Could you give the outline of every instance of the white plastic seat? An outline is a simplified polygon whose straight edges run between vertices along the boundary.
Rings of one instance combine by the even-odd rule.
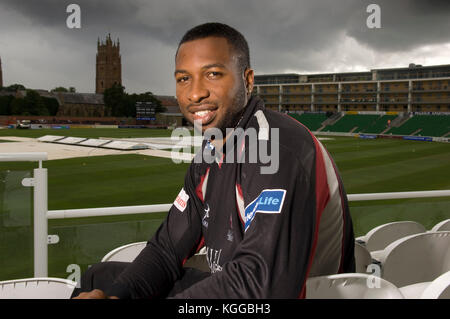
[[[307,280],[306,295],[306,299],[404,299],[403,295],[397,287],[391,283],[381,278],[375,278],[378,280],[378,284],[374,286],[374,276],[372,275],[359,273],[346,273],[344,274],[340,274],[316,277],[312,277]]]
[[[146,246],[148,242],[137,242],[121,246],[113,250],[108,253],[102,258],[101,262],[115,261],[126,262],[132,262]],[[200,251],[185,262],[184,266],[187,267],[196,268],[203,271],[208,272],[210,271],[208,264],[206,260],[206,247],[203,247]]]
[[[40,278],[30,278],[13,280],[3,281],[0,282],[0,299],[69,299],[77,283],[66,279],[47,277]]]
[[[421,299],[450,299],[450,271],[448,271],[440,276],[430,283],[420,296]]]
[[[137,242],[121,246],[113,250],[108,253],[102,258],[101,262],[113,261],[126,262],[132,262],[139,254],[143,250],[148,242],[144,241],[142,242]]]
[[[372,260],[376,260],[376,261],[380,262],[380,261],[383,257],[385,254],[386,253],[384,249],[380,250],[370,252],[370,253]]]
[[[366,273],[368,265],[372,264],[372,259],[370,254],[368,250],[362,245],[356,242],[355,243],[355,248],[354,246],[355,256],[356,272],[359,273]]]
[[[430,282],[420,282],[422,283],[417,283],[409,285],[399,288],[403,295],[404,295],[405,299],[418,299],[422,295],[425,290],[430,284]]]
[[[390,244],[395,241],[401,238],[411,235],[426,232],[425,228],[422,224],[412,221],[401,221],[397,222],[393,222],[381,225],[376,227],[371,230],[364,236],[359,238],[365,242],[366,249],[370,252],[384,249]]]
[[[442,274],[450,270],[450,231],[445,231],[441,232],[428,232],[409,236],[398,240],[387,246],[379,257],[382,265],[382,277],[391,282],[398,287],[402,287],[418,283],[431,282]]]
[[[436,224],[431,230],[431,232],[444,231],[450,231],[450,219],[446,219],[448,220],[444,220]]]

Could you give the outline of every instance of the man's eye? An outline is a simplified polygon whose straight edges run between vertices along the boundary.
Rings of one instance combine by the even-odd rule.
[[[220,72],[211,71],[213,72],[209,72],[208,75],[209,78],[216,78],[222,75],[221,74]]]
[[[182,77],[181,77],[177,79],[177,82],[180,83],[184,82],[188,80],[188,77],[186,76]]]

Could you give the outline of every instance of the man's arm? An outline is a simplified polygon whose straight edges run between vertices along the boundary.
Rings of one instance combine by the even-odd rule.
[[[151,298],[166,294],[171,288],[173,284],[181,275],[182,266],[186,259],[195,253],[201,239],[201,221],[198,213],[201,205],[195,193],[195,181],[194,166],[191,165],[186,175],[184,186],[170,210],[166,219],[144,249],[116,280],[110,289],[105,292],[107,296],[116,296],[120,298]]]
[[[102,290],[98,289],[94,289],[94,290],[87,292],[83,292],[81,293],[77,296],[72,299],[120,299],[116,296],[107,296]]]

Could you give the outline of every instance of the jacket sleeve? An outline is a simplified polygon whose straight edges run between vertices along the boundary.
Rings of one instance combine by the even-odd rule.
[[[301,159],[280,144],[280,164],[277,173],[265,175],[260,173],[261,164],[242,164],[241,185],[245,208],[244,237],[237,248],[231,261],[224,263],[221,272],[217,272],[174,297],[179,298],[294,298],[301,297],[309,269],[311,265],[316,225],[315,150],[310,147],[304,147]]]
[[[165,220],[161,225],[142,251],[136,258],[121,274],[106,292],[107,295],[122,298],[150,298],[167,295],[176,280],[181,276],[182,266],[186,259],[195,253],[202,237],[201,228],[201,221],[198,212],[201,204],[195,193],[195,181],[194,166],[192,163],[185,177],[184,186],[175,200]]]

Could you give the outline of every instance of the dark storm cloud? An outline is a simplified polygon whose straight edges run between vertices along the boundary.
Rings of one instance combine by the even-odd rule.
[[[310,45],[317,47],[325,46],[335,38],[337,34],[344,32],[374,48],[394,51],[405,46],[409,48],[424,44],[436,43],[449,40],[448,32],[450,24],[450,1],[446,0],[323,0],[319,1],[277,0],[250,0],[232,1],[228,0],[210,1],[183,0],[175,1],[164,0],[156,1],[118,0],[101,1],[97,0],[69,1],[48,0],[32,1],[4,0],[2,4],[22,14],[31,20],[34,24],[59,28],[65,32],[65,7],[71,3],[78,3],[82,10],[83,27],[102,30],[109,28],[136,35],[147,36],[172,45],[178,41],[186,29],[202,22],[217,20],[235,25],[246,34],[247,38],[258,40],[257,46],[270,47],[276,50],[288,50]],[[370,30],[365,25],[367,16],[366,8],[369,3],[380,4],[382,11],[382,29]]]
[[[173,57],[178,42],[186,30],[196,25],[209,21],[217,21],[233,25],[246,36],[250,46],[252,62],[257,74],[298,70],[304,72],[329,72],[330,65],[338,64],[338,56],[347,69],[351,69],[353,51],[361,45],[375,54],[380,53],[405,54],[414,49],[425,45],[449,43],[450,15],[450,1],[444,0],[312,0],[308,1],[294,0],[177,0],[148,1],[144,0],[78,0],[65,1],[49,0],[31,1],[3,0],[0,4],[0,17],[7,12],[13,12],[23,17],[32,25],[32,30],[25,30],[47,36],[48,45],[57,48],[63,46],[69,51],[78,53],[78,66],[73,62],[73,72],[81,77],[82,72],[92,77],[97,37],[104,38],[109,31],[114,39],[120,36],[123,61],[124,84],[139,92],[149,87],[173,94]],[[65,26],[67,15],[66,8],[69,3],[77,3],[82,9],[82,29],[72,31]],[[366,22],[368,15],[366,9],[369,3],[380,4],[382,29],[367,29]],[[0,39],[5,32],[31,27],[12,24],[6,31],[0,20]],[[368,70],[373,62],[363,58],[359,62]],[[344,40],[350,37],[356,42],[350,47]],[[55,61],[64,57],[54,56]],[[13,45],[21,45],[19,41]]]
[[[424,45],[449,42],[450,38],[448,31],[450,28],[450,1],[446,0],[400,0],[398,1],[386,0],[360,1],[366,5],[355,7],[344,28],[349,36],[353,37],[359,42],[379,51],[393,52],[401,50],[403,51],[408,50]],[[365,10],[369,3],[375,3],[380,5],[381,9],[381,17],[382,25],[381,29],[368,29],[365,25],[365,20],[361,21],[361,16],[368,16]]]

